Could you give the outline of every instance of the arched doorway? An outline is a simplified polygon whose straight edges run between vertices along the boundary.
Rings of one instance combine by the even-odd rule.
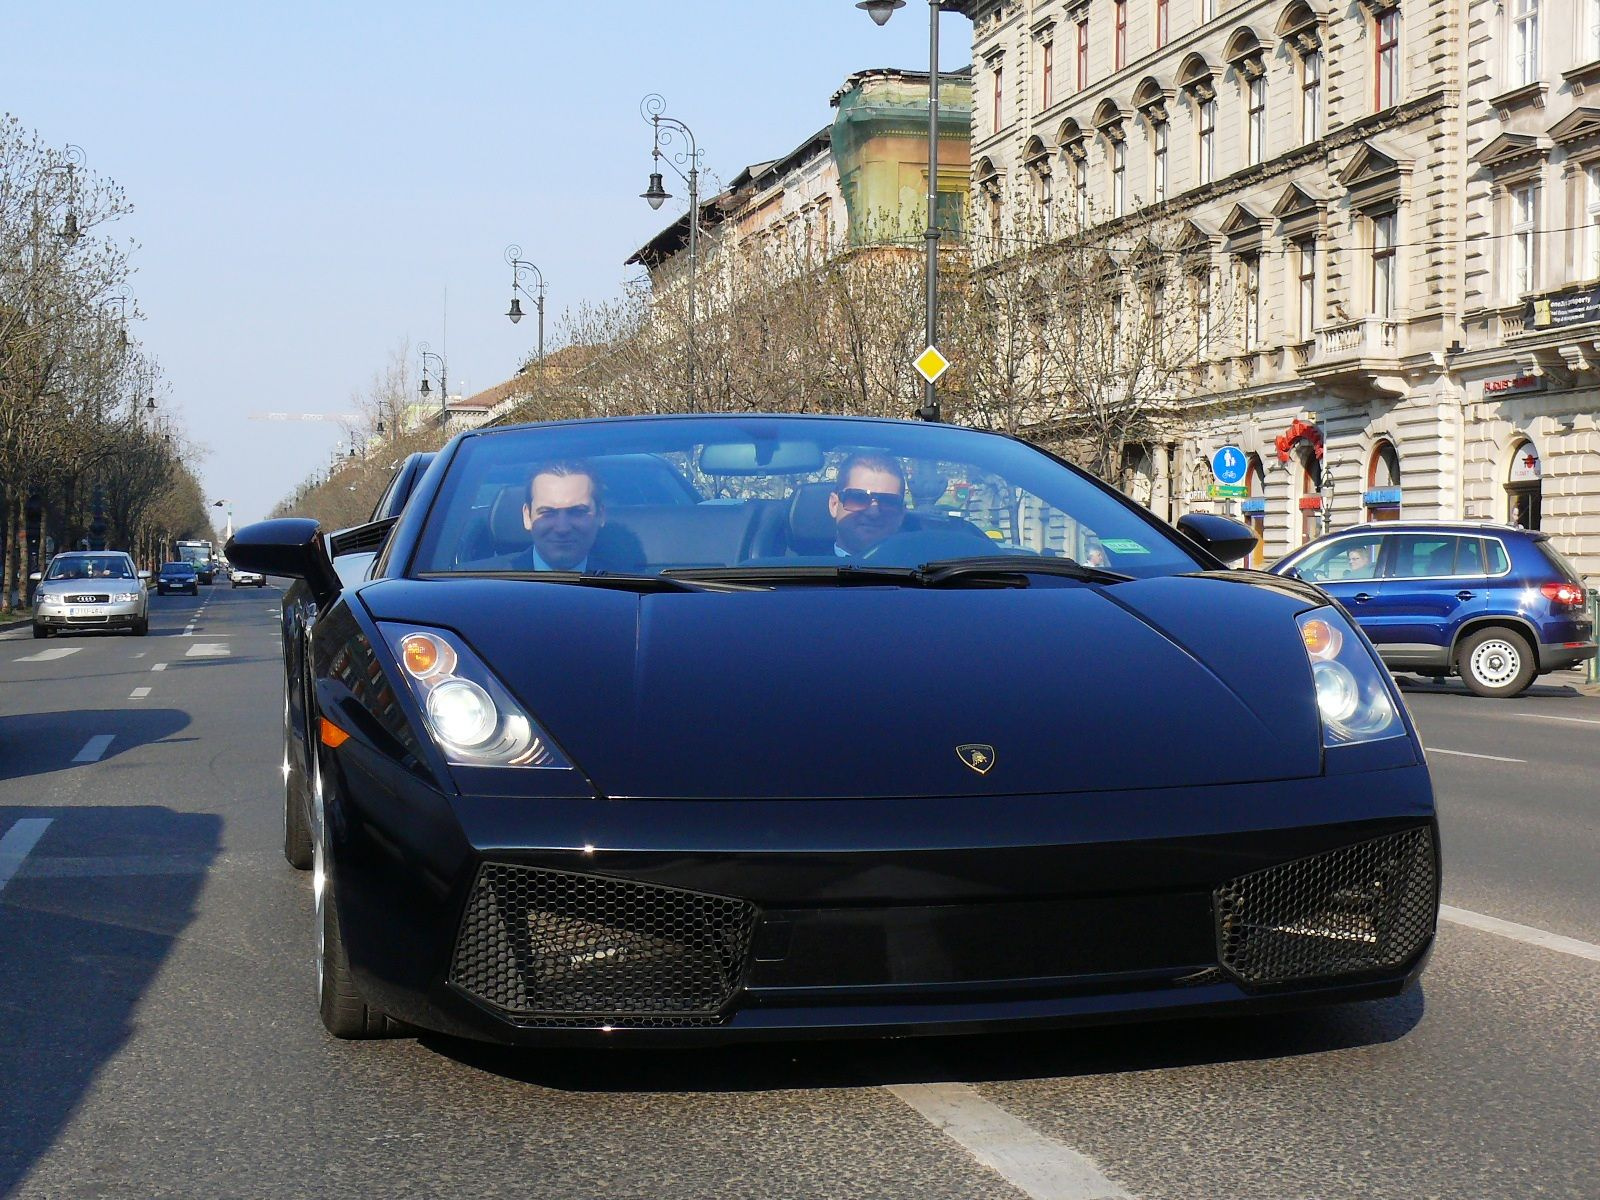
[[[1210,513],[1216,512],[1218,507],[1217,500],[1213,493],[1216,479],[1209,463],[1203,460],[1195,463],[1191,475],[1187,497],[1187,508],[1189,512]]]
[[[1316,452],[1317,447],[1306,438],[1295,443],[1291,448],[1289,462],[1295,481],[1294,491],[1298,520],[1296,524],[1297,536],[1296,546],[1303,545],[1315,539],[1322,531],[1322,461]]]
[[[1510,524],[1533,530],[1540,529],[1542,502],[1542,460],[1532,440],[1522,440],[1513,453],[1505,484],[1507,496],[1507,519]]]
[[[1374,446],[1368,465],[1366,490],[1363,495],[1367,521],[1391,521],[1400,519],[1402,495],[1399,463],[1396,449],[1391,441],[1383,439]]]
[[[1241,515],[1244,521],[1255,532],[1256,544],[1249,557],[1249,565],[1258,569],[1265,566],[1265,552],[1264,547],[1266,502],[1263,464],[1259,455],[1253,453],[1248,456],[1248,463],[1246,479],[1246,495],[1241,501]]]

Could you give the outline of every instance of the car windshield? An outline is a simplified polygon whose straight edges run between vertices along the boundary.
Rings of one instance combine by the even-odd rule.
[[[167,563],[162,568],[162,573],[167,574],[195,574],[193,566],[188,563]]]
[[[1201,565],[1167,529],[1107,488],[1017,440],[939,424],[814,418],[708,417],[603,421],[506,429],[463,437],[428,514],[409,574],[519,574],[531,571],[693,575],[710,570],[782,579],[785,573],[833,578],[839,567],[913,568],[986,559],[1063,560],[1135,577],[1181,573]]]
[[[58,558],[52,562],[45,577],[48,580],[100,579],[134,579],[134,572],[128,559],[121,555],[83,555],[69,558]]]

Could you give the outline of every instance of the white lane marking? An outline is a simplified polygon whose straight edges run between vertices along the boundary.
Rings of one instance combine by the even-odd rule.
[[[1600,725],[1600,720],[1584,718],[1560,716],[1549,714],[1512,713],[1506,715],[1520,719],[1541,719],[1595,725]]]
[[[223,657],[231,654],[230,644],[212,643],[195,643],[189,647],[186,653],[186,657]]]
[[[163,662],[152,665],[151,670],[154,672],[166,671],[168,663]]]
[[[1034,1200],[1131,1200],[1130,1194],[1107,1179],[1091,1159],[1059,1142],[1042,1135],[1020,1119],[982,1098],[972,1087],[961,1083],[889,1084],[886,1089],[970,1153],[978,1161]]]
[[[1501,762],[1522,764],[1528,761],[1522,759],[1458,751],[1432,747],[1423,747],[1428,754],[1441,754]]]
[[[92,737],[72,760],[75,763],[85,763],[98,761],[114,739],[114,734],[100,734]]]
[[[0,839],[0,891],[2,891],[27,856],[36,845],[54,819],[48,818],[29,818],[18,820]]]
[[[140,652],[132,655],[132,658],[136,660],[144,658],[146,656],[146,652]]]
[[[63,648],[59,647],[42,650],[32,655],[17,658],[14,662],[40,662],[56,660],[78,653],[82,648],[78,647]]]
[[[1440,905],[1440,917],[1453,923],[1600,963],[1600,945],[1583,941],[1494,917],[1446,905]]]
[[[134,689],[128,699],[141,699],[147,697],[150,693],[152,689],[149,687],[140,687]]]

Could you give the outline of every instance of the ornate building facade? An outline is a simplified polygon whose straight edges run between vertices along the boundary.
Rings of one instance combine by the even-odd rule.
[[[1258,562],[1270,562],[1323,530],[1369,519],[1481,517],[1546,527],[1592,580],[1600,576],[1600,444],[1596,440],[1592,365],[1600,356],[1600,290],[1583,287],[1600,275],[1600,91],[1587,109],[1581,96],[1600,84],[1600,3],[1575,0],[975,0],[973,157],[976,218],[1002,246],[1022,227],[1036,238],[1092,238],[1114,256],[1131,253],[1154,223],[1184,231],[1174,246],[1214,297],[1176,337],[1194,339],[1193,362],[1167,434],[1130,453],[1125,487],[1165,517],[1196,509],[1239,514],[1259,531]],[[1223,445],[1238,445],[1250,458],[1244,498],[1220,498],[1208,462]]]

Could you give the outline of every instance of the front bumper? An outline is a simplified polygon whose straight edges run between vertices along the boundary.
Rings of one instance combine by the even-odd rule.
[[[960,1032],[1298,1007],[1398,994],[1419,975],[1432,943],[1438,900],[1438,847],[1430,787],[1423,767],[1224,789],[955,801],[640,802],[444,796],[352,741],[337,754],[327,827],[338,917],[357,982],[371,1004],[419,1027],[506,1044],[651,1043]]]
[[[134,627],[146,615],[143,600],[116,604],[73,605],[37,604],[33,621],[38,625],[50,628],[121,629]],[[72,610],[92,609],[92,615],[72,615]]]

